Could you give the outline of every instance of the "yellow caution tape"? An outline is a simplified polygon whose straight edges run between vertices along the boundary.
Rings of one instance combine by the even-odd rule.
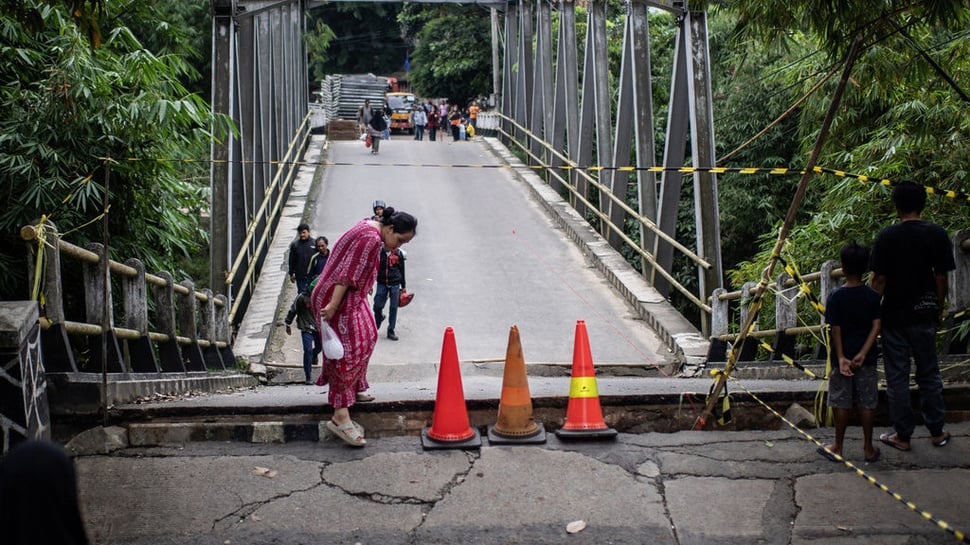
[[[467,164],[434,164],[310,161],[274,161],[179,159],[147,159],[131,157],[126,160],[131,162],[144,161],[225,164],[258,165],[336,166],[424,167],[431,168],[494,168],[498,169],[525,168],[536,170],[548,169],[565,171],[582,170],[593,172],[611,171],[630,172],[639,171],[656,173],[667,172],[676,172],[686,174],[705,172],[717,174],[734,173],[749,175],[765,173],[775,175],[803,175],[806,170],[783,167],[725,167],[721,166],[703,167],[686,166],[676,167],[653,166],[649,167],[591,165],[587,166],[573,165],[550,166],[546,165],[526,165],[516,166],[504,164],[477,165]],[[838,177],[853,178],[865,182],[874,182],[889,187],[893,186],[893,181],[889,179],[874,179],[866,175],[852,173],[842,170],[816,166],[811,170],[818,174],[830,174]],[[927,194],[938,195],[954,200],[962,200],[970,205],[970,195],[951,190],[925,186]]]
[[[771,407],[746,388],[738,380],[734,379],[736,385],[740,387],[749,396],[795,431],[803,436],[809,441],[822,448],[837,460],[878,489],[886,493],[902,504],[939,528],[950,534],[961,542],[968,542],[968,536],[945,521],[939,519],[927,511],[920,509],[914,502],[906,500],[901,494],[893,491],[860,468],[840,455],[834,453],[824,446],[822,442],[800,428]]]

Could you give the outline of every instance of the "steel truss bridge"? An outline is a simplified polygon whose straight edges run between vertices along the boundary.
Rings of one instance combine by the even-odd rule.
[[[573,0],[504,2],[447,0],[452,3],[474,3],[488,6],[491,11],[494,90],[501,113],[508,117],[502,131],[525,143],[535,157],[554,168],[569,164],[627,167],[634,156],[639,216],[648,228],[640,229],[644,276],[664,295],[677,288],[704,309],[707,296],[721,285],[722,274],[716,174],[703,168],[714,166],[715,156],[707,19],[705,11],[691,11],[684,0],[626,0],[623,47],[617,89],[612,89],[608,72],[606,0],[586,1],[586,31],[581,70],[577,45],[576,4]],[[305,141],[308,95],[306,56],[302,42],[307,12],[324,2],[303,0],[212,0],[212,105],[215,112],[233,118],[240,132],[212,148],[211,285],[235,302],[233,313],[250,294],[264,254],[260,233],[270,232],[292,170],[286,164],[296,160]],[[677,32],[662,165],[656,165],[648,13],[652,8],[676,13]],[[577,171],[568,175],[579,191],[570,201],[584,215],[593,196],[598,196],[598,209],[616,226],[630,213],[614,201],[625,201],[631,174],[613,167],[602,170],[595,190]],[[677,209],[684,180],[677,168],[685,165],[689,141],[693,183],[696,253],[670,243],[677,228]],[[670,281],[675,249],[697,264],[699,289],[693,294]],[[603,227],[603,234],[616,249],[623,243],[619,232]],[[559,13],[558,37],[552,37],[553,12]],[[643,167],[667,167],[659,177]],[[436,4],[446,0],[417,0]],[[610,100],[618,96],[615,111]]]

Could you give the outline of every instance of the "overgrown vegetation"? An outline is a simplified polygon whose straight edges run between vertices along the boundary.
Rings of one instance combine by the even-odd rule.
[[[182,80],[197,79],[198,73],[187,60],[184,42],[176,35],[156,51],[146,49],[125,21],[148,25],[128,3],[99,4],[97,32],[78,24],[63,2],[19,1],[21,11],[0,12],[0,76],[4,82],[0,95],[0,163],[5,206],[0,215],[0,229],[3,260],[0,264],[0,299],[17,299],[27,297],[24,243],[17,237],[20,227],[47,216],[78,245],[101,240],[100,215],[104,205],[106,180],[111,189],[107,197],[111,256],[142,258],[149,271],[171,271],[176,277],[185,276],[180,264],[206,247],[207,226],[199,223],[200,212],[208,207],[208,184],[206,163],[183,163],[179,160],[208,157],[210,113],[206,100],[188,90]],[[165,32],[174,28],[154,23],[154,37],[160,43]]]

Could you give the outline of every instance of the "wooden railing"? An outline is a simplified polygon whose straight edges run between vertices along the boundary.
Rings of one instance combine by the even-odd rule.
[[[783,273],[776,278],[773,294],[775,302],[774,327],[750,331],[738,357],[737,361],[752,361],[756,359],[756,352],[764,339],[772,339],[772,360],[781,360],[783,356],[796,357],[795,343],[799,335],[821,335],[824,325],[824,316],[819,315],[815,323],[798,325],[798,295],[802,289],[788,273]],[[707,362],[726,362],[727,348],[739,339],[740,333],[730,333],[732,326],[732,304],[739,305],[736,312],[738,319],[734,328],[736,332],[746,320],[749,309],[744,300],[753,295],[757,282],[747,282],[739,290],[731,291],[721,288],[714,290],[711,297],[712,319],[711,346]],[[948,315],[965,313],[970,305],[970,230],[962,230],[951,236],[957,268],[949,276]],[[830,294],[838,288],[844,276],[837,261],[827,261],[816,271],[800,276],[801,280],[823,305]],[[821,346],[816,344],[814,358],[819,359],[826,357],[821,352]]]
[[[48,223],[22,227],[21,237],[30,244],[37,258],[30,260],[29,278],[33,279],[41,309],[40,321],[44,365],[47,372],[161,373],[178,373],[235,370],[236,366],[230,343],[227,300],[223,295],[213,295],[211,290],[196,291],[192,279],[176,283],[169,273],[148,274],[141,260],[129,259],[122,263],[109,259],[107,275],[101,276],[104,247],[100,244],[90,244],[86,249],[61,240],[54,224]],[[83,309],[72,309],[84,319],[67,320],[65,310],[64,277],[73,270],[61,262],[66,258],[80,264],[84,289],[83,297],[71,297],[72,302],[83,298]],[[121,281],[122,304],[116,308],[112,301],[112,279]],[[115,311],[124,317],[124,326],[114,325]],[[103,313],[106,301],[110,312]],[[150,308],[153,320],[149,320]]]

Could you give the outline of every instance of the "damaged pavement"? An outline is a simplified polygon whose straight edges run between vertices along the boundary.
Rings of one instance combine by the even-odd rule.
[[[956,543],[958,539],[841,464],[829,462],[815,453],[815,446],[790,431],[684,431],[673,433],[620,434],[615,441],[562,442],[551,434],[544,446],[484,446],[478,450],[423,451],[418,437],[400,436],[373,439],[365,449],[352,449],[333,438],[283,443],[189,442],[152,447],[116,447],[110,454],[80,454],[76,459],[84,520],[95,543],[153,545],[187,543],[206,545],[261,544],[453,544],[457,543],[532,544],[850,544],[873,543],[907,545]],[[965,532],[970,502],[970,423],[949,424],[953,439],[945,448],[932,448],[925,433],[915,435],[912,452],[899,452],[881,444],[882,460],[863,465],[859,428],[849,428],[845,454],[864,472],[932,516]],[[567,524],[582,520],[586,528],[568,535]]]

